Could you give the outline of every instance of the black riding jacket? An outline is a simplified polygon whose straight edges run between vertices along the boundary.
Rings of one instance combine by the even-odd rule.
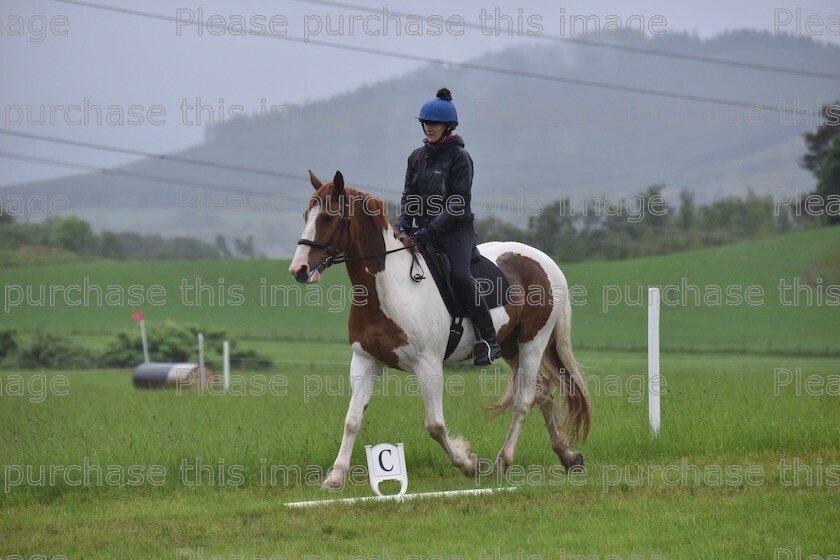
[[[412,226],[413,221],[417,227],[426,227],[433,236],[438,236],[473,220],[470,204],[473,173],[473,161],[464,147],[464,141],[460,136],[456,135],[446,140],[431,144],[424,140],[424,146],[413,151],[408,160],[404,191],[401,200],[401,213],[395,225],[407,228]]]

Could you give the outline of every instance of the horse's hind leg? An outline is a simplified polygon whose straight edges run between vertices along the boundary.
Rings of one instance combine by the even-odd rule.
[[[442,367],[426,364],[414,370],[417,376],[424,402],[426,416],[425,425],[430,436],[439,443],[446,453],[453,465],[468,476],[473,476],[478,466],[478,459],[476,455],[471,453],[469,443],[460,437],[452,438],[448,435],[443,414],[443,389],[444,383]]]
[[[566,470],[583,466],[583,459],[581,453],[570,451],[570,439],[561,429],[558,421],[554,399],[551,393],[551,385],[543,375],[537,375],[537,390],[535,406],[539,406],[544,418],[550,441],[553,449],[557,454]]]
[[[545,347],[545,340],[538,338],[519,345],[518,370],[511,380],[516,385],[511,405],[512,411],[512,419],[508,433],[502,448],[497,455],[496,468],[503,473],[512,463],[516,446],[529,411],[534,404],[536,395],[536,379],[539,375],[542,352]]]
[[[358,353],[354,351],[350,367],[350,378],[351,396],[345,420],[342,441],[337,457],[322,486],[326,489],[339,490],[343,488],[345,476],[348,471],[353,447],[362,420],[363,414],[370,400],[375,383],[382,370],[382,364],[365,353]]]

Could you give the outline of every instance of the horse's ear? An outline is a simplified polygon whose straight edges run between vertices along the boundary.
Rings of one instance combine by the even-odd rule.
[[[344,187],[344,180],[343,176],[340,171],[337,171],[334,177],[333,182],[335,193],[338,195],[342,194]]]
[[[314,174],[310,169],[308,172],[309,173],[310,181],[315,190],[317,190],[322,187],[322,183],[320,181]]]

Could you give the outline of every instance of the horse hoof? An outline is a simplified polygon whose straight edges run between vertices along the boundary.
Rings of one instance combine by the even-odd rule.
[[[467,463],[460,469],[465,476],[472,477],[478,472],[478,468],[480,463],[479,457],[474,453],[470,453]]]
[[[326,490],[333,491],[339,491],[343,490],[344,486],[344,471],[336,470],[332,469],[329,473],[327,477],[322,484],[322,488]]]
[[[503,474],[507,471],[510,466],[511,462],[507,460],[500,454],[497,458],[495,463],[494,470],[498,473]]]
[[[564,464],[565,469],[570,473],[585,473],[584,460],[583,455],[579,452],[574,454],[574,456],[568,464]]]

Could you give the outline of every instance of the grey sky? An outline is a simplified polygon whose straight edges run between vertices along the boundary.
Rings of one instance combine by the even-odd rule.
[[[0,72],[1,128],[156,152],[173,151],[203,141],[203,126],[188,123],[196,114],[182,112],[184,100],[191,104],[199,97],[203,104],[229,111],[259,112],[261,105],[299,103],[331,96],[412,71],[421,63],[263,37],[213,36],[207,28],[200,37],[198,28],[184,25],[179,36],[176,24],[59,3],[51,0],[1,0],[0,5],[2,66]],[[518,2],[515,6],[469,0],[456,3],[434,0],[421,3],[387,3],[392,11],[461,18],[476,25],[483,8],[491,16],[496,10],[526,23],[525,32],[539,24],[544,35],[572,35],[567,23],[571,16],[595,16],[605,24],[609,15],[626,22],[630,16],[641,16],[646,25],[654,21],[669,32],[690,31],[707,38],[728,30],[745,28],[773,31],[777,9],[787,10],[795,18],[796,3],[774,4],[761,1],[703,1],[688,5],[671,1]],[[214,15],[260,17],[267,24],[276,15],[277,31],[293,37],[303,37],[307,25],[311,36],[319,40],[460,61],[509,46],[538,41],[527,36],[487,35],[468,27],[460,35],[383,36],[376,20],[368,20],[373,33],[366,36],[359,23],[351,37],[348,16],[366,16],[370,13],[296,1],[251,0],[237,3],[218,1],[191,2],[91,0],[96,3],[145,11],[174,17],[180,7],[183,17],[203,11],[204,20]],[[145,113],[158,105],[166,112],[162,125],[67,125],[60,109],[55,123],[27,124],[28,116],[17,111],[31,109],[37,119],[43,105],[48,119],[51,106],[81,105],[86,101],[107,111],[109,104]],[[34,155],[106,167],[129,161],[132,157],[0,136],[0,151]],[[66,169],[0,158],[0,185],[67,174]],[[839,13],[837,1],[818,0],[801,7],[800,15],[827,22]],[[65,16],[68,23],[65,35],[41,32],[37,16]],[[22,37],[9,34],[10,16],[19,16],[34,27]],[[342,36],[327,34],[327,15],[333,30],[342,17],[345,25]],[[840,43],[834,28],[827,28],[817,40]],[[383,4],[370,0],[346,0],[381,11]],[[792,23],[782,31],[796,32]],[[451,20],[455,32],[463,30]]]

